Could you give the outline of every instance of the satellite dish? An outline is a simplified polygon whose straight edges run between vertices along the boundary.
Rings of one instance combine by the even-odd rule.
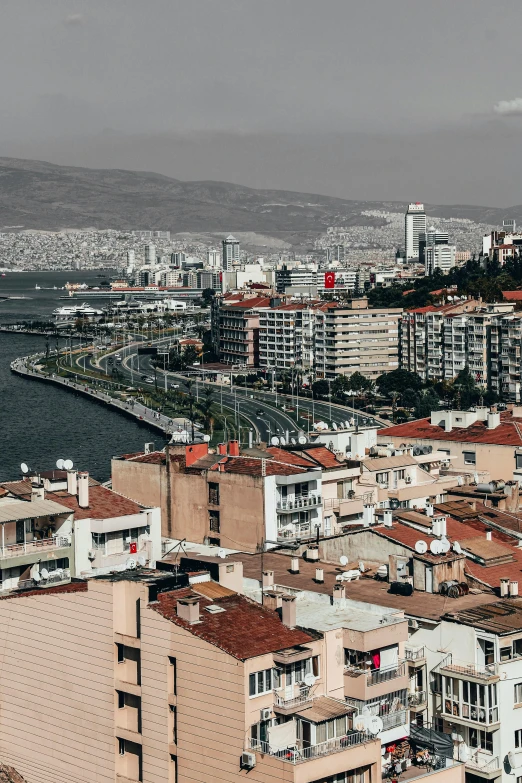
[[[332,422],[332,428],[333,430],[337,430],[337,424],[334,422]]]
[[[132,558],[128,558],[125,565],[126,565],[126,569],[131,570],[137,569],[136,568],[137,564],[136,559]]]
[[[446,554],[450,549],[451,547],[450,543],[448,539],[444,537],[445,538],[441,538],[439,542],[442,549],[442,553]]]
[[[350,427],[350,422],[347,420],[345,420],[344,424],[347,429]]]
[[[290,441],[292,445],[296,445],[296,439],[292,437],[290,440]]]
[[[271,444],[274,446],[278,446],[280,442],[278,437],[276,436],[275,436],[271,438]]]
[[[345,566],[347,565],[349,561],[347,556],[343,555],[342,554],[339,561],[341,566]]]
[[[217,556],[222,559],[225,559],[227,555],[225,550],[223,549],[219,549],[217,553]]]
[[[304,678],[304,682],[307,687],[312,687],[315,683],[315,676],[311,673],[307,673]]]
[[[392,498],[389,502],[389,506],[391,510],[396,510],[398,509],[400,505],[400,501],[396,498]]]
[[[206,434],[204,435],[203,436],[203,441],[208,443],[210,440],[210,435]]]
[[[284,437],[282,435],[280,438],[280,444],[284,446],[285,444],[286,446],[286,441]]]
[[[507,755],[509,766],[513,769],[517,767],[516,758],[514,751],[510,751]]]
[[[362,733],[366,731],[368,723],[368,717],[362,714],[358,714],[353,716],[353,728],[357,731]]]
[[[37,571],[33,574],[33,578],[32,576],[34,582],[38,583],[41,579],[42,578],[39,572]]]
[[[430,544],[430,550],[432,554],[437,555],[442,554],[442,549],[441,542],[438,540],[433,540]]]
[[[67,470],[71,470],[73,467],[73,461],[69,459],[68,459],[64,461],[64,468]]]
[[[139,554],[137,558],[137,562],[140,567],[144,567],[146,565],[147,561],[146,557],[143,554]]]
[[[373,715],[366,720],[367,725],[367,729],[371,734],[376,735],[383,731],[383,720],[379,716]]]
[[[27,464],[25,463],[21,463],[20,467],[21,471],[23,474],[27,474],[29,472],[29,468]]]
[[[458,554],[460,554],[462,553],[462,549],[459,542],[457,541],[456,540],[453,544],[453,551]]]
[[[48,579],[49,575],[49,573],[47,569],[46,568],[42,568],[40,572],[41,577],[44,579]]]
[[[415,545],[415,551],[419,554],[425,554],[427,551],[428,547],[427,543],[423,540],[418,540]]]
[[[301,445],[307,444],[306,443],[306,437],[302,436],[301,435],[298,439],[298,443]]]
[[[56,465],[57,469],[62,470],[64,466],[64,461],[63,459],[59,459],[56,461]]]

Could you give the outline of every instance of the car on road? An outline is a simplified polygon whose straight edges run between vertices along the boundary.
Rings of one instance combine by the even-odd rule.
[[[170,386],[171,389],[178,389],[180,388],[179,384],[177,384],[171,383]]]
[[[256,412],[256,416],[260,416],[264,414],[266,412],[262,409],[258,409]]]

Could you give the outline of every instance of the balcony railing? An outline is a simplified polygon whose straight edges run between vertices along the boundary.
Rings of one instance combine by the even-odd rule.
[[[419,707],[427,703],[427,691],[415,691],[417,692],[412,692],[408,694],[408,705],[411,707]]]
[[[405,664],[402,660],[398,665],[371,671],[359,667],[349,666],[345,669],[345,675],[351,677],[366,676],[368,686],[371,686],[401,677],[405,675]]]
[[[425,649],[423,645],[422,647],[418,648],[411,648],[405,647],[405,659],[408,661],[414,661],[425,658]]]
[[[274,700],[276,707],[283,709],[290,709],[304,705],[313,701],[312,697],[310,695],[310,688],[306,687],[307,688],[301,688],[298,696],[290,698],[286,698],[276,691],[274,691]]]
[[[466,766],[473,770],[476,770],[480,772],[490,772],[495,770],[500,769],[500,764],[499,757],[485,758],[481,758],[478,757],[470,759],[466,762]]]
[[[1,557],[15,557],[26,554],[39,553],[49,550],[72,546],[70,537],[58,535],[52,538],[11,545],[0,547]]]
[[[488,679],[500,676],[498,664],[494,663],[483,665],[479,665],[471,663],[455,661],[449,656],[449,661],[440,667],[441,671],[445,670],[455,674],[483,679]]]
[[[315,507],[322,504],[322,499],[320,495],[310,495],[306,496],[298,496],[292,500],[281,500],[277,501],[277,511],[281,512],[298,510]]]
[[[409,723],[409,718],[407,710],[400,710],[395,712],[391,712],[386,715],[382,715],[381,717],[383,724],[383,730],[394,728],[401,725],[405,725]]]
[[[322,757],[345,750],[351,747],[373,741],[373,737],[365,733],[358,732],[354,732],[344,736],[328,740],[320,744],[303,747],[299,744],[282,750],[273,750],[268,742],[251,739],[247,740],[247,745],[249,749],[278,758],[284,761],[294,764],[305,762],[311,759]]]

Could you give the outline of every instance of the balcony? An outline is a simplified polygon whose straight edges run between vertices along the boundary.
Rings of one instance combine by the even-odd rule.
[[[426,660],[425,648],[423,646],[418,648],[414,647],[405,647],[405,659],[408,664],[415,666],[421,666],[425,664]]]
[[[304,705],[311,703],[313,699],[310,695],[310,688],[306,687],[302,687],[296,696],[289,698],[284,697],[281,692],[274,691],[274,711],[283,714],[290,714]]]
[[[474,757],[466,762],[466,770],[485,779],[491,780],[501,775],[502,772],[499,757],[491,757],[477,752]]]
[[[19,557],[28,554],[41,554],[44,552],[65,548],[71,546],[71,538],[67,536],[58,535],[51,538],[45,539],[41,539],[29,542],[9,545],[0,548],[1,558],[10,558]]]
[[[297,496],[293,499],[282,500],[278,500],[276,505],[278,513],[288,513],[303,509],[312,508],[322,505],[322,499],[320,495],[308,495],[306,496]]]
[[[473,680],[486,681],[490,682],[499,680],[499,668],[497,663],[488,664],[483,666],[471,663],[454,661],[450,655],[447,660],[440,667],[440,672],[447,672],[454,676],[468,680]]]
[[[383,731],[409,724],[409,716],[407,710],[397,710],[399,711],[391,712],[386,715],[382,715],[381,717],[383,724]]]
[[[408,705],[411,711],[421,711],[427,708],[427,691],[416,691],[408,694]]]
[[[344,693],[346,698],[367,701],[394,691],[408,688],[408,680],[405,662],[401,660],[398,665],[371,671],[355,667],[348,667],[344,674]]]
[[[357,732],[351,732],[344,736],[331,739],[316,745],[304,746],[301,740],[297,740],[296,745],[282,750],[276,750],[272,749],[269,743],[258,740],[247,739],[247,746],[249,750],[257,751],[282,760],[291,764],[299,764],[314,759],[323,757],[340,752],[345,751],[350,748],[375,741],[374,737],[365,733]]]

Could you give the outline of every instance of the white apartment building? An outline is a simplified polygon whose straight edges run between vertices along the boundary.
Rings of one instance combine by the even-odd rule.
[[[239,263],[240,259],[240,243],[233,235],[229,235],[222,242],[222,266],[223,270],[230,270],[233,266],[235,264]]]
[[[276,306],[269,309],[260,311],[259,322],[259,366],[280,372],[294,368],[308,369],[314,367],[315,308],[306,304],[289,304]]]
[[[438,269],[445,275],[456,265],[456,246],[447,244],[427,244],[425,250],[425,275],[431,275]]]
[[[405,217],[405,249],[407,261],[414,260],[419,258],[419,245],[420,235],[426,232],[426,216],[423,204],[417,202],[409,204]]]

